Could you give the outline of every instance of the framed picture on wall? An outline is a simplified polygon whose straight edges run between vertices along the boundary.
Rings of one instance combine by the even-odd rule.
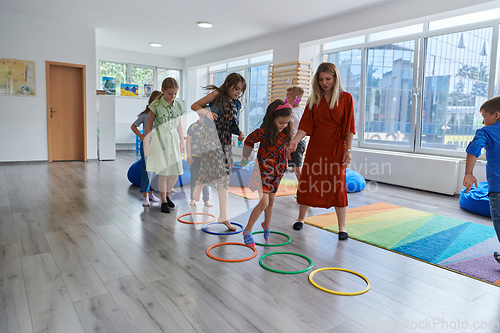
[[[138,85],[136,84],[128,84],[122,83],[121,86],[121,96],[125,96],[138,97],[139,89]]]
[[[151,94],[153,90],[153,88],[151,84],[144,84],[144,96],[146,97],[150,97]]]
[[[116,95],[116,82],[115,78],[111,77],[102,77],[102,81],[103,89],[104,90],[106,95]]]
[[[12,59],[0,59],[0,95],[13,95],[32,96],[36,96],[35,87],[35,63],[32,61],[28,61]]]

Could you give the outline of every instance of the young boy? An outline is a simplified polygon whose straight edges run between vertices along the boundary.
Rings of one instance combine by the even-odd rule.
[[[463,184],[466,188],[467,194],[474,183],[477,188],[477,180],[472,174],[477,158],[481,155],[481,151],[484,146],[487,160],[486,171],[489,193],[490,210],[493,223],[497,236],[500,242],[500,122],[497,121],[500,119],[500,95],[488,100],[481,106],[480,111],[483,117],[483,123],[485,126],[477,130],[473,139],[469,144],[466,150],[467,154],[465,174]],[[496,251],[493,256],[499,264],[500,262],[500,254]]]
[[[190,196],[191,200],[189,205],[194,206],[196,205],[196,201],[193,198],[193,193],[195,188],[201,161],[199,153],[199,143],[200,135],[203,125],[203,121],[204,115],[199,115],[198,121],[190,125],[187,131],[186,146],[186,151],[187,155],[186,162],[190,165],[191,177],[190,186],[191,192]],[[209,202],[209,189],[208,185],[205,185],[202,190],[203,196],[203,200],[206,207],[210,207],[214,206]]]
[[[289,103],[293,106],[292,113],[292,119],[289,125],[292,131],[291,138],[293,138],[297,133],[300,121],[304,111],[299,105],[300,101],[303,96],[304,92],[303,88],[299,86],[291,86],[286,89],[287,98]],[[292,171],[294,172],[299,182],[302,166],[303,155],[306,147],[305,140],[301,140],[297,146],[297,149],[291,153],[291,158],[288,162],[288,165],[292,167]]]

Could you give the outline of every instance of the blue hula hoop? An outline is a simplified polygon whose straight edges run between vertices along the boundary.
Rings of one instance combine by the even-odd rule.
[[[241,224],[233,222],[230,222],[230,224],[235,225],[240,227],[240,229],[239,231],[227,232],[218,233],[209,231],[204,228],[208,227],[209,225],[216,224],[223,224],[219,222],[212,222],[203,226],[202,229],[204,232],[215,235],[231,235],[240,233],[243,231],[243,227]]]

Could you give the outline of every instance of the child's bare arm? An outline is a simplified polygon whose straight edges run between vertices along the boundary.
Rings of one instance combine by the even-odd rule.
[[[131,126],[131,130],[138,136],[141,141],[143,141],[145,136],[141,133],[140,132],[135,124],[132,124]]]
[[[465,174],[463,182],[463,186],[467,187],[466,188],[466,193],[468,193],[472,187],[473,184],[475,184],[476,188],[478,187],[477,180],[473,175],[473,171],[477,158],[477,157],[473,155],[468,153],[466,159],[466,163]]]
[[[191,105],[191,109],[196,112],[201,116],[206,116],[210,119],[212,120],[216,120],[218,115],[212,112],[209,113],[205,108],[208,104],[214,101],[218,93],[219,92],[213,92],[208,94],[204,97],[197,101]]]

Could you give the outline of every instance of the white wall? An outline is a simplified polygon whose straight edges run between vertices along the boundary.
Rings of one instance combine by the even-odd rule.
[[[95,29],[58,23],[0,12],[0,57],[5,58],[35,61],[35,73],[36,97],[12,96],[0,95],[0,117],[3,126],[0,132],[0,162],[15,161],[48,160],[46,87],[45,62],[52,61],[85,65],[87,81],[86,87],[87,121],[87,159],[97,159],[97,141],[96,100]]]
[[[132,51],[109,48],[98,46],[96,49],[96,57],[97,61],[101,60],[106,61],[127,62],[135,64],[154,66],[183,70],[184,66],[184,58],[164,56],[153,54]]]

